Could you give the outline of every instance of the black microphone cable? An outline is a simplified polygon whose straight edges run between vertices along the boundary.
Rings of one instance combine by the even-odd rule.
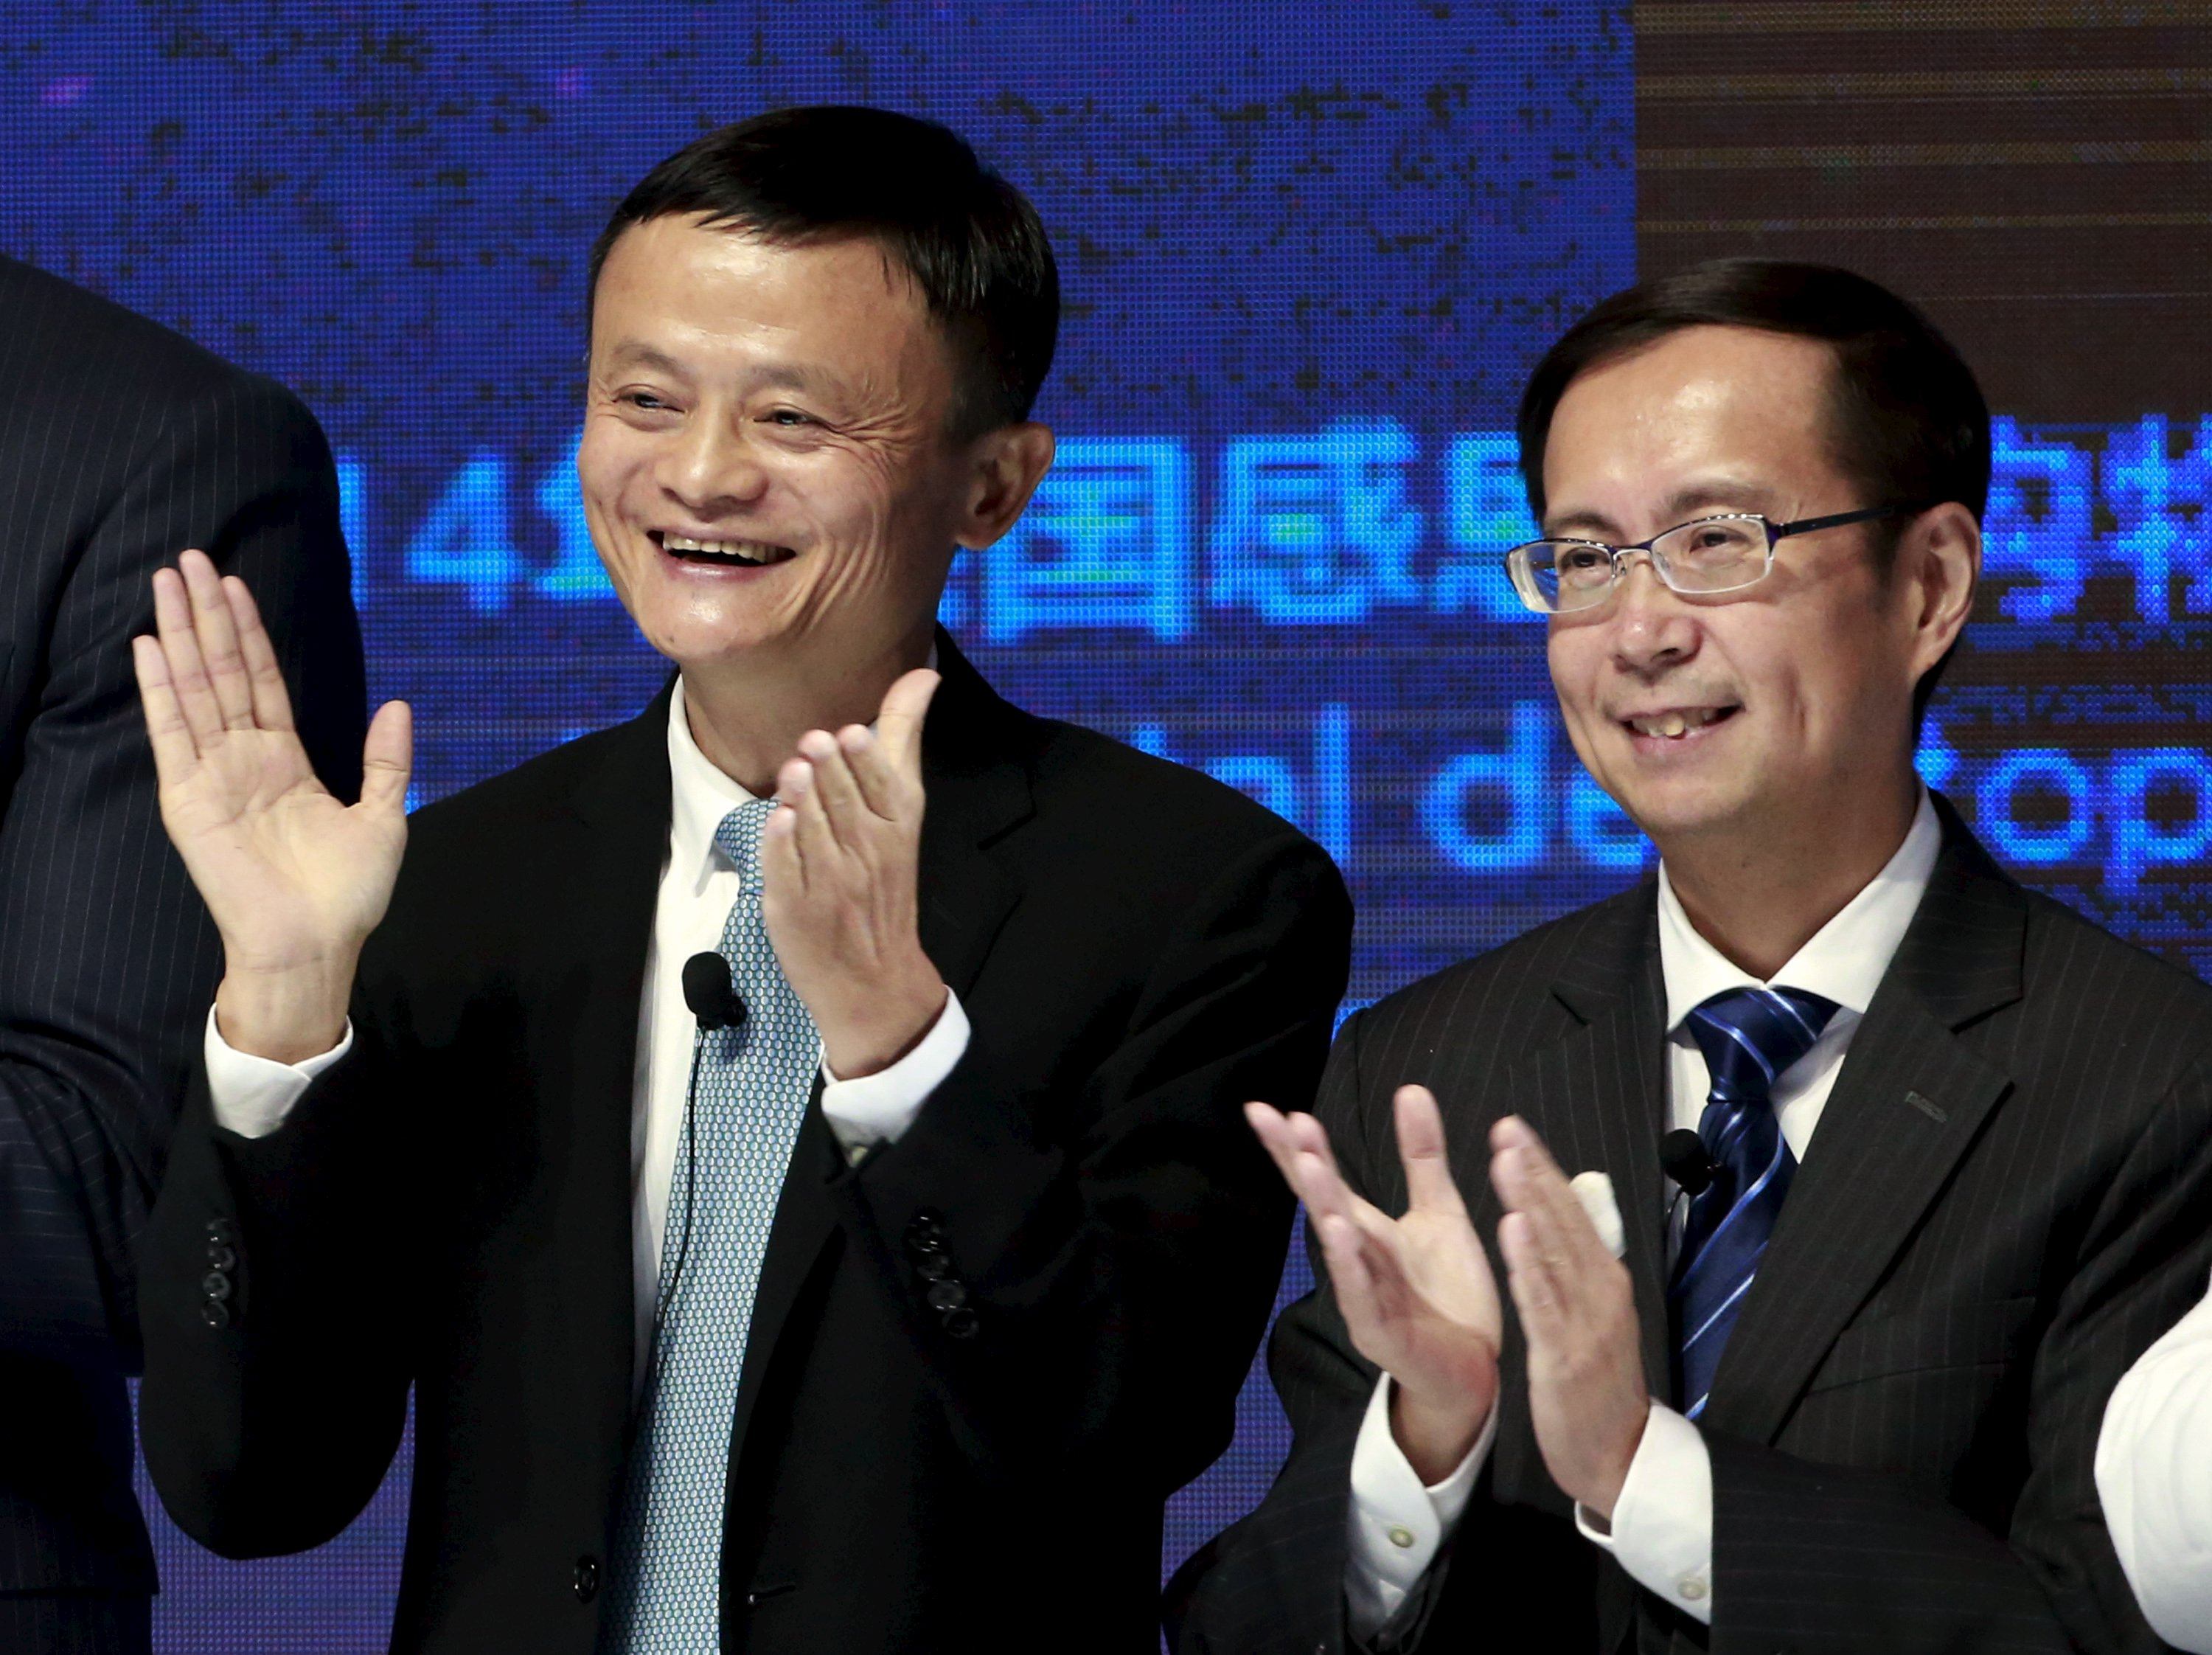
[[[705,951],[688,958],[682,969],[682,986],[686,1005],[696,1019],[680,1132],[684,1147],[685,1197],[683,1223],[673,1262],[663,1273],[654,1310],[654,1349],[656,1360],[665,1314],[676,1292],[693,1229],[696,1189],[696,1086],[702,1053],[708,1036],[721,1029],[740,1027],[749,1016],[746,1007],[732,986],[729,962],[719,952]]]

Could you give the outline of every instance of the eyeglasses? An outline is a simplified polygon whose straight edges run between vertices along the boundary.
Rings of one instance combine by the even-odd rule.
[[[1505,569],[1522,603],[1532,611],[1546,614],[1575,611],[1601,604],[1626,574],[1630,553],[1644,552],[1662,582],[1675,593],[1702,595],[1737,590],[1755,584],[1771,572],[1775,545],[1783,538],[1917,510],[1905,503],[1892,504],[1778,524],[1753,512],[1719,514],[1675,526],[1641,544],[1618,547],[1592,540],[1572,538],[1539,539],[1514,547],[1506,554]]]

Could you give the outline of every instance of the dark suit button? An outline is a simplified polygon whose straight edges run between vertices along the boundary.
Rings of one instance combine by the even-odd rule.
[[[234,1227],[230,1220],[221,1218],[209,1220],[204,1228],[209,1241],[228,1245],[234,1244],[235,1238]]]
[[[906,1252],[910,1262],[925,1280],[933,1281],[940,1280],[951,1272],[952,1265],[949,1252],[940,1244],[927,1246],[909,1246]]]
[[[906,1230],[905,1239],[909,1249],[934,1247],[942,1248],[946,1232],[941,1214],[929,1209],[923,1209],[916,1214]]]
[[[237,1262],[237,1254],[233,1247],[222,1242],[210,1241],[208,1247],[208,1262],[214,1269],[227,1270],[234,1269]]]
[[[943,1329],[947,1336],[957,1340],[971,1339],[979,1329],[979,1322],[975,1311],[966,1308],[958,1308],[943,1313],[940,1319]]]
[[[221,1269],[211,1271],[203,1278],[201,1284],[204,1296],[213,1302],[226,1299],[232,1296],[233,1286],[229,1276]]]
[[[202,1319],[210,1328],[219,1330],[226,1328],[231,1323],[232,1317],[228,1305],[221,1299],[210,1298],[202,1302]]]
[[[579,1558],[574,1566],[573,1575],[573,1590],[579,1603],[588,1603],[595,1598],[599,1585],[599,1564],[595,1558],[586,1555]]]
[[[968,1303],[968,1293],[963,1284],[957,1280],[941,1280],[933,1283],[927,1292],[927,1299],[932,1308],[941,1312],[952,1312],[961,1311]]]

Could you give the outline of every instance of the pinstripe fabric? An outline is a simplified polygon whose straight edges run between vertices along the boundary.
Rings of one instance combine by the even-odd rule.
[[[2091,1468],[2101,1408],[2127,1364],[2195,1300],[2212,1252],[2212,990],[2006,880],[1942,805],[1947,843],[1923,904],[1863,1023],[1720,1364],[1703,1421],[1716,1480],[1714,1623],[1709,1633],[1646,1594],[1573,1531],[1568,1504],[1545,1473],[1527,1415],[1522,1345],[1509,1305],[1498,1441],[1476,1500],[1419,1600],[1383,1634],[1384,1646],[1440,1650],[1817,1652],[2154,1650],[2101,1525]],[[1652,888],[1649,884],[1413,986],[1346,1025],[1321,1099],[1348,1177],[1388,1209],[1403,1208],[1389,1102],[1396,1084],[1428,1080],[1446,1109],[1455,1171],[1486,1238],[1500,1216],[1484,1172],[1483,1128],[1509,1109],[1530,1118],[1570,1170],[1605,1169],[1617,1184],[1653,1393],[1666,1396],[1663,1194],[1655,1147],[1663,1123],[1662,1017]],[[1352,1445],[1373,1382],[1324,1289],[1285,1313],[1270,1350],[1273,1375],[1297,1437],[1289,1463],[1259,1511],[1203,1550],[1170,1591],[1178,1651],[1308,1655],[1346,1647],[1340,1592]]]
[[[22,265],[0,259],[0,1383],[9,1450],[0,1459],[0,1594],[67,1587],[143,1594],[152,1588],[152,1561],[128,1483],[131,1451],[123,1378],[137,1360],[131,1249],[151,1200],[173,1111],[218,963],[214,935],[160,827],[127,638],[151,626],[148,581],[157,564],[196,545],[252,583],[270,620],[317,764],[337,788],[357,787],[363,685],[330,457],[312,417],[281,388],[228,367],[167,331]],[[6,1648],[124,1649],[143,1642],[143,1614],[76,1605],[66,1596],[1,1608],[0,1628],[79,1624],[82,1635],[0,1636]]]
[[[0,1597],[0,1650],[13,1655],[110,1655],[113,1651],[144,1649],[149,1641],[150,1600],[144,1593],[123,1594],[47,1593]]]

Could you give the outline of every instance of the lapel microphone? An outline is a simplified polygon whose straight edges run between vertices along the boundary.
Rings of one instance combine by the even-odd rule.
[[[1699,1133],[1690,1129],[1678,1129],[1664,1134],[1658,1145],[1659,1158],[1663,1171],[1685,1196],[1693,1198],[1711,1185],[1720,1169],[1712,1162]]]
[[[702,1033],[743,1025],[748,1014],[746,1007],[733,988],[729,961],[717,951],[696,952],[684,962],[681,974],[683,993],[688,1007],[693,1013]]]
[[[1662,1135],[1658,1146],[1659,1159],[1666,1177],[1676,1186],[1677,1191],[1667,1208],[1670,1257],[1674,1251],[1686,1220],[1686,1205],[1711,1186],[1721,1169],[1713,1162],[1699,1134],[1692,1129],[1677,1129]]]
[[[1681,1226],[1686,1222],[1687,1204],[1712,1188],[1712,1183],[1724,1170],[1705,1151],[1705,1140],[1683,1125],[1659,1139],[1659,1166],[1674,1188],[1674,1198],[1666,1203],[1666,1225],[1670,1256],[1681,1238]]]

